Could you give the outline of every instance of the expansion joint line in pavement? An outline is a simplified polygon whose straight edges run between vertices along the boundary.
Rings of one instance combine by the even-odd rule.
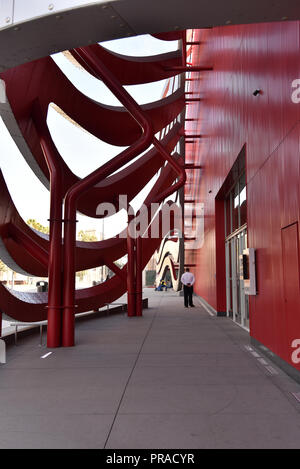
[[[112,423],[110,428],[104,446],[105,450],[108,442],[113,428],[118,414],[129,383],[134,371],[138,361],[144,345],[148,337],[152,327],[155,319],[157,315],[157,308],[154,314],[150,324],[139,350],[135,361],[129,376],[125,385],[124,390],[121,397]]]

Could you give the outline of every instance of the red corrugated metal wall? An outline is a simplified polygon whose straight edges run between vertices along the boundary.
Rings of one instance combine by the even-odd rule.
[[[299,22],[283,22],[281,23],[229,26],[194,32],[194,41],[202,41],[201,45],[193,46],[192,65],[212,64],[215,71],[192,75],[196,80],[190,82],[190,90],[203,99],[188,105],[187,117],[197,119],[186,123],[186,133],[202,134],[203,138],[187,146],[187,160],[203,165],[200,176],[195,170],[194,183],[185,197],[195,197],[197,201],[204,203],[204,220],[205,238],[203,247],[195,252],[186,251],[186,263],[197,263],[195,291],[216,309],[221,311],[226,309],[225,298],[224,270],[217,266],[217,262],[224,262],[223,255],[216,256],[216,197],[244,144],[246,144],[246,156],[249,246],[256,249],[257,259],[257,285],[258,295],[250,298],[250,331],[251,335],[293,366],[300,368],[291,362],[291,337],[300,338],[299,282],[295,283],[295,292],[293,298],[295,313],[290,314],[291,302],[287,308],[284,295],[283,248],[282,229],[299,221],[299,136],[300,104],[294,104],[291,99],[293,79],[300,78],[300,65]],[[255,97],[252,92],[259,88],[262,93]]]

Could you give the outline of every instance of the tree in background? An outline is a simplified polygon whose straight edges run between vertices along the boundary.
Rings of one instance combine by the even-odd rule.
[[[8,270],[8,268],[1,259],[0,262],[0,272],[7,272]]]
[[[42,225],[42,224],[38,222],[34,219],[28,219],[27,222],[27,224],[36,230],[43,233],[48,234],[49,234],[49,227],[46,227]]]
[[[12,283],[15,276],[15,272],[13,272],[1,259],[0,261],[0,281],[4,281],[4,277],[4,273],[8,273],[6,275],[6,279],[5,281],[8,282],[8,278],[9,274],[8,275],[9,271],[11,273],[10,275],[11,281]]]
[[[85,269],[84,271],[82,271],[76,272],[76,277],[81,281],[83,280],[87,272]]]
[[[98,241],[98,239],[96,235],[96,230],[80,230],[78,233],[78,240],[86,242],[89,242]]]
[[[0,260],[0,279],[2,282],[3,278],[3,274],[9,270],[7,266],[6,266],[2,260]]]
[[[81,230],[78,232],[77,239],[80,241],[89,242],[98,241],[98,239],[96,235],[96,230]],[[77,278],[78,278],[82,281],[87,272],[88,271],[80,271],[76,273]]]

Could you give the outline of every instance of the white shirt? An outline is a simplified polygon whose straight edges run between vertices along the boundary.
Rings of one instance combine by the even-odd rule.
[[[181,277],[181,282],[185,285],[189,284],[192,285],[194,284],[195,280],[195,279],[194,275],[190,272],[185,272]]]

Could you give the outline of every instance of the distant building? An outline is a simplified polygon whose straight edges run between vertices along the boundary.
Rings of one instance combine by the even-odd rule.
[[[156,275],[156,257],[155,252],[153,255],[146,266],[143,272],[143,285],[146,286],[154,286]]]

